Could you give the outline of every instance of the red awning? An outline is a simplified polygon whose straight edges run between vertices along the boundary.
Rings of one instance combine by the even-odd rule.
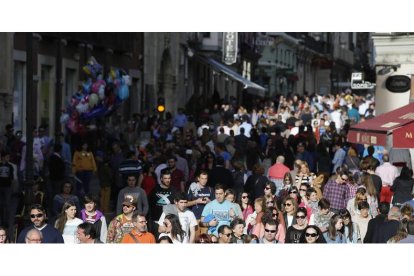
[[[352,143],[366,144],[387,146],[387,137],[392,134],[392,147],[399,148],[414,148],[414,102],[395,110],[385,113],[373,118],[352,126],[351,127],[348,134],[348,141]]]

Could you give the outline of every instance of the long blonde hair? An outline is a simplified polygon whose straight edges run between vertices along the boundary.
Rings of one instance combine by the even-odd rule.
[[[377,192],[376,190],[371,176],[367,174],[366,174],[362,176],[361,182],[366,188],[367,192],[370,196],[375,197],[377,196]]]

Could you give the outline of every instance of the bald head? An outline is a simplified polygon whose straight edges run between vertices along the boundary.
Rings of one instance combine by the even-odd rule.
[[[284,164],[285,160],[285,157],[283,156],[278,156],[276,160],[277,164],[278,163]]]
[[[43,238],[41,231],[38,231],[40,230],[34,228],[34,229],[29,230],[26,235],[25,240],[26,243],[41,243]]]
[[[395,206],[393,206],[390,210],[388,214],[388,219],[391,220],[398,220],[398,222],[401,218],[401,212],[399,208]]]

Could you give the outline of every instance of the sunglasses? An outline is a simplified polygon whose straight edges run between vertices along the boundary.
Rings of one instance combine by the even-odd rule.
[[[298,192],[295,190],[288,192],[291,193],[296,194]]]
[[[272,201],[267,201],[266,203],[267,205],[272,204],[272,206],[274,202]]]
[[[242,199],[250,198],[248,196],[242,196]]]
[[[43,214],[31,214],[30,217],[33,218],[39,218],[43,217]]]
[[[271,188],[269,187],[265,187],[265,190],[269,190]]]
[[[132,207],[132,205],[128,205],[124,204],[123,207],[128,207],[128,208]]]
[[[279,215],[277,214],[272,214],[272,217],[277,217]]]
[[[264,232],[276,233],[276,230],[263,229],[266,231]]]
[[[226,236],[229,237],[233,234],[232,233],[223,234]]]
[[[307,216],[297,216],[295,217],[299,219],[303,219]]]
[[[305,236],[308,237],[315,237],[319,235],[316,233],[305,233]]]
[[[288,207],[293,205],[290,203],[285,203],[284,206],[288,206]]]

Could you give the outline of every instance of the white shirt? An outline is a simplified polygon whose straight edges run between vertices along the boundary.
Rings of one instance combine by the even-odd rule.
[[[186,237],[184,238],[185,242],[183,240],[183,243],[187,243],[189,239],[190,235],[190,228],[194,227],[197,225],[197,221],[194,214],[191,210],[186,209],[184,212],[178,212],[179,219],[182,229],[186,233]],[[163,212],[158,222],[159,225],[162,225],[164,221],[166,214]]]
[[[392,186],[395,179],[396,178],[400,175],[399,174],[398,168],[388,162],[384,162],[384,164],[377,167],[375,173],[377,175],[381,178],[383,186],[384,185]]]

